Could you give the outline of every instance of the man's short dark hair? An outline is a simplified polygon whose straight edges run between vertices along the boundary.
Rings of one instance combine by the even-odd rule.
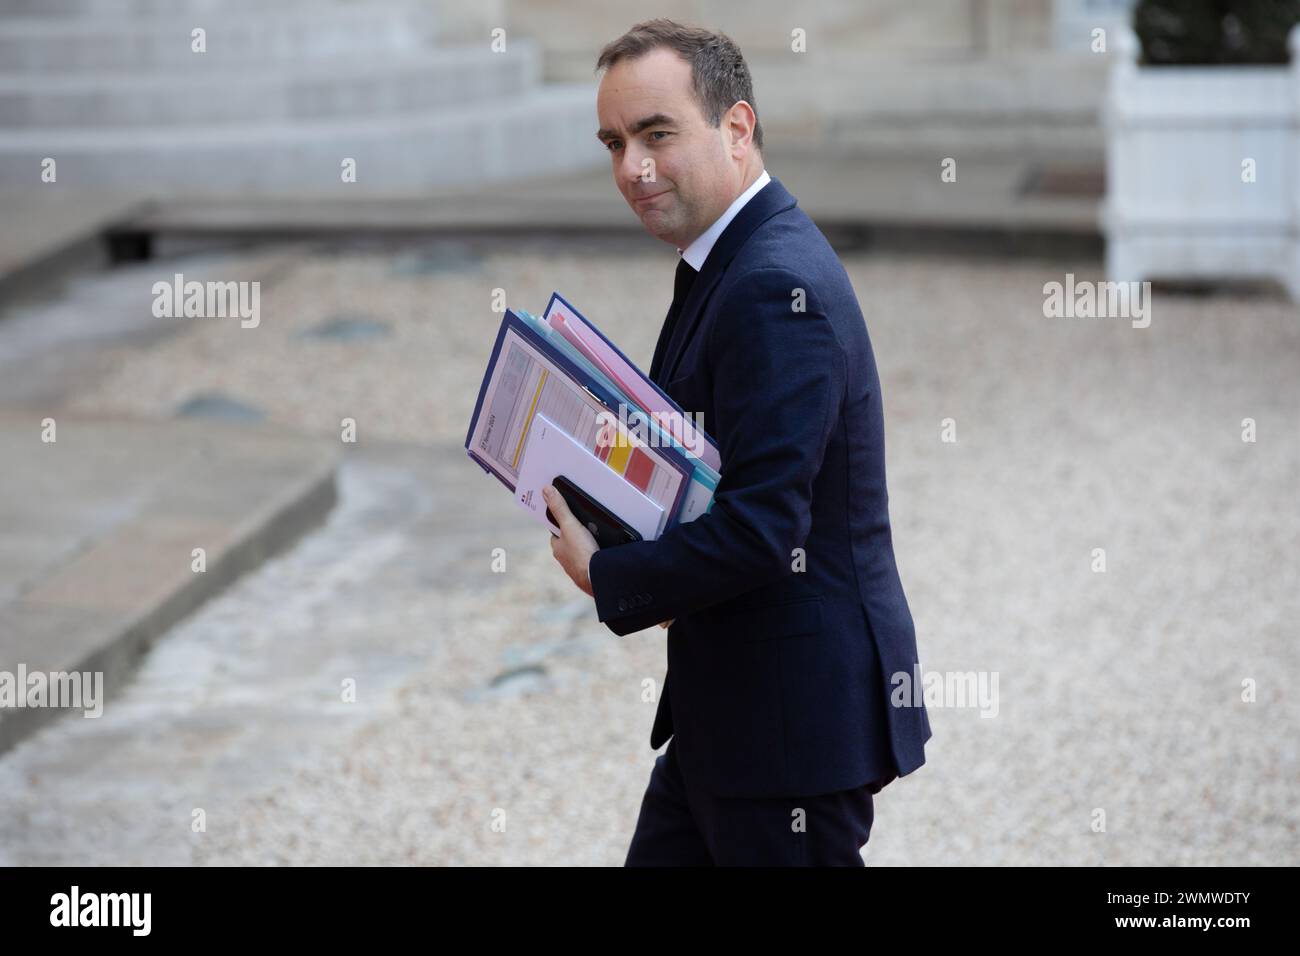
[[[622,36],[606,45],[600,52],[595,69],[599,72],[626,58],[635,59],[657,48],[666,47],[675,51],[691,65],[693,92],[704,116],[712,127],[719,128],[722,114],[743,99],[755,110],[753,142],[757,149],[762,150],[763,133],[758,118],[749,69],[737,44],[723,34],[661,18],[639,22]]]

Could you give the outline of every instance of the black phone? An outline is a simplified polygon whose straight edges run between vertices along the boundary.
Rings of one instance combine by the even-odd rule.
[[[574,515],[591,533],[601,548],[642,540],[640,533],[594,499],[566,477],[562,475],[554,478],[552,484],[561,495]],[[546,517],[551,523],[558,525],[548,507]]]

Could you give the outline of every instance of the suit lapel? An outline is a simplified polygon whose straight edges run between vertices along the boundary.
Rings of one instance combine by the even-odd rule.
[[[719,236],[708,256],[684,303],[665,352],[663,366],[656,380],[661,383],[671,382],[677,366],[699,323],[702,312],[702,307],[741,247],[758,226],[778,213],[795,206],[797,202],[774,175],[767,184],[747,202]]]

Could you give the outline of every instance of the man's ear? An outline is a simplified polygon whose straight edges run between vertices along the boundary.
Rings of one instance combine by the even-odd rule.
[[[756,148],[753,144],[753,136],[756,126],[756,115],[752,107],[747,101],[738,100],[728,111],[724,119],[732,139],[731,146],[734,155],[734,150],[743,143],[752,151],[757,152]]]

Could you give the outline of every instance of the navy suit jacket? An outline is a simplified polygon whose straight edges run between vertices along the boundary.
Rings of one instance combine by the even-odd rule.
[[[736,214],[713,246],[682,308],[655,380],[720,443],[722,476],[710,513],[666,531],[660,538],[601,549],[588,565],[599,619],[620,636],[675,618],[667,637],[668,668],[649,743],[657,750],[673,734],[684,775],[718,796],[756,797],[826,793],[905,775],[924,763],[924,743],[931,735],[927,713],[910,688],[919,671],[913,623],[895,563],[888,517],[881,390],[866,324],[847,274],[827,240],[775,177]],[[890,702],[895,674],[906,675],[899,707]]]

